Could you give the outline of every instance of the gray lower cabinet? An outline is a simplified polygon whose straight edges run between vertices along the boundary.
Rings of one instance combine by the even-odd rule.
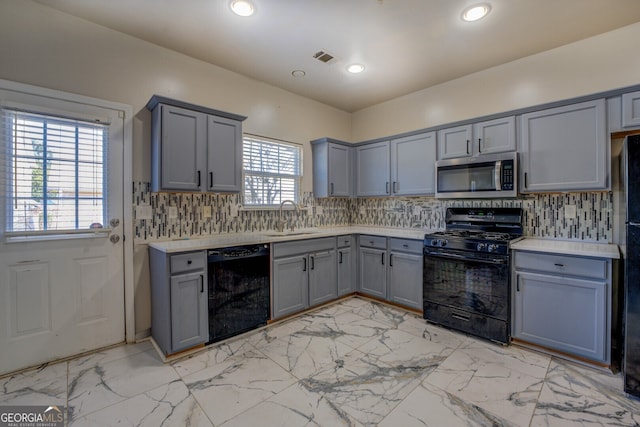
[[[570,256],[522,251],[514,251],[512,335],[515,339],[572,355],[607,364],[611,362],[611,306],[612,260],[587,257]]]
[[[423,308],[422,294],[423,272],[423,242],[421,241],[393,238],[389,238],[389,288],[388,297],[389,301],[420,310]]]
[[[337,290],[336,263],[336,253],[335,249],[322,252],[315,252],[309,255],[309,305],[313,306],[336,299],[338,295]]]
[[[346,295],[357,291],[356,267],[357,249],[355,243],[355,236],[337,236],[337,272],[338,296]]]
[[[604,99],[591,101],[528,113],[521,115],[520,160],[521,192],[567,191],[580,190],[599,190],[608,189],[610,185],[608,177],[610,146],[607,127],[606,104]]]
[[[379,236],[361,235],[359,239],[359,252],[358,256],[359,268],[359,292],[371,296],[399,304],[404,306],[422,310],[423,254],[422,256],[423,242],[419,240],[396,238],[388,238]]]
[[[272,306],[272,318],[275,319],[301,311],[309,307],[337,298],[336,239],[333,237],[278,243],[273,244],[273,272],[272,293],[273,297]]]
[[[277,318],[303,310],[308,308],[308,289],[307,254],[274,259],[273,264],[273,309],[272,318]]]
[[[386,299],[387,290],[386,257],[386,249],[378,249],[361,246],[359,252],[359,264],[360,286],[360,292],[365,294],[383,299]]]
[[[208,341],[209,337],[208,324],[208,297],[206,256],[204,251],[173,254],[169,254],[150,248],[150,257],[151,289],[152,309],[152,335],[155,341],[165,354],[170,354],[202,344]]]

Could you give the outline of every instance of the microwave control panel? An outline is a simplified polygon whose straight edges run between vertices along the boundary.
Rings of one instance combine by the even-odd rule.
[[[502,160],[501,179],[501,186],[502,190],[514,190],[514,160]]]

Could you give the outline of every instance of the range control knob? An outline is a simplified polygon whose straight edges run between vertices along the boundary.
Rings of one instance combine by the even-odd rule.
[[[430,245],[433,246],[438,246],[438,240],[434,239],[432,241],[431,239]]]
[[[479,252],[485,250],[485,249],[487,245],[484,243],[478,243],[476,249]]]
[[[499,247],[495,244],[489,244],[487,248],[488,252],[493,252],[497,250],[498,248]]]
[[[447,245],[448,241],[449,240],[443,239],[441,240],[440,241],[440,246],[444,247],[445,246]]]

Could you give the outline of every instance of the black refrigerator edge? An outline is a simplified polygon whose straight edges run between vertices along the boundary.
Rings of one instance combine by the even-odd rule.
[[[623,154],[622,177],[624,181],[626,212],[625,224],[626,244],[626,258],[624,264],[624,350],[623,359],[624,391],[640,398],[640,135],[627,136],[624,143]]]

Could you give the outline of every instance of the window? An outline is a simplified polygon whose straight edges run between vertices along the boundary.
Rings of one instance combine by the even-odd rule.
[[[97,123],[80,121],[21,111],[4,109],[2,116],[7,143],[4,148],[7,183],[7,232],[28,232],[41,233],[51,231],[85,230],[104,226],[106,215],[106,166],[107,126]]]
[[[297,145],[245,136],[243,143],[244,184],[243,193],[245,206],[253,207],[275,207],[285,200],[291,200],[297,204],[299,200],[300,185],[302,173],[301,168],[301,147]]]

